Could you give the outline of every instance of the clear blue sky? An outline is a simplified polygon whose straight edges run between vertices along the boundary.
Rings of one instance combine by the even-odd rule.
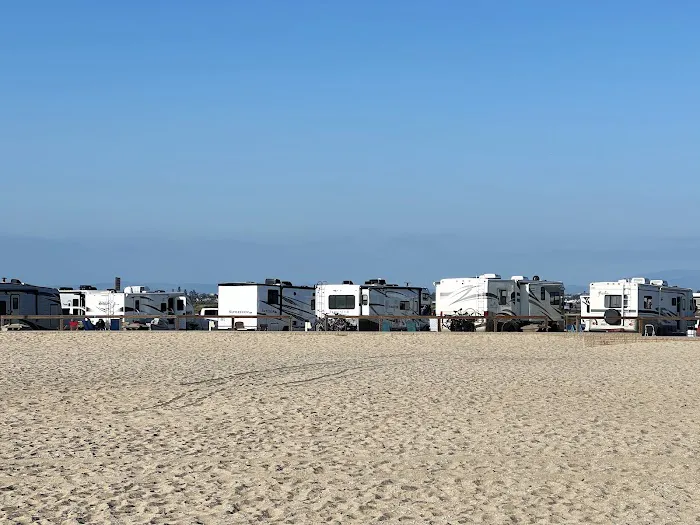
[[[697,267],[700,136],[700,3],[688,1],[494,2],[459,1],[249,2],[126,1],[113,3],[68,0],[64,2],[7,2],[0,5],[0,164],[3,200],[2,243],[18,251],[2,272],[33,281],[74,284],[83,278],[108,280],[116,273],[150,281],[199,282],[265,278],[261,271],[305,282],[378,276],[425,283],[445,277],[490,272],[540,275],[581,283],[647,271]],[[674,246],[672,254],[658,252],[658,246]]]

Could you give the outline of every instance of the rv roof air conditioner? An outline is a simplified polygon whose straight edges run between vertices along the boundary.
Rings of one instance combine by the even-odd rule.
[[[513,276],[512,275],[511,280],[516,281],[528,280],[526,276],[519,275],[521,276]]]
[[[498,274],[492,273],[486,273],[488,274],[483,274],[479,276],[479,278],[486,279],[499,279],[502,277]]]
[[[668,286],[668,282],[664,280],[651,280],[650,283],[651,285],[660,286]]]
[[[280,279],[274,278],[266,278],[265,281],[265,285],[277,285],[281,284],[281,283]]]
[[[386,285],[386,280],[384,279],[370,279],[364,282],[367,285]]]
[[[349,280],[344,280],[342,283],[342,284],[347,285],[352,285],[354,284],[353,281]]]
[[[642,284],[648,284],[650,283],[646,278],[642,277],[635,277],[630,280],[631,283]],[[654,284],[654,281],[651,281],[651,284]]]

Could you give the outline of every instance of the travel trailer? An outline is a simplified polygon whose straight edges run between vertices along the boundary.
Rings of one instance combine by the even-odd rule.
[[[127,324],[138,322],[152,328],[163,329],[175,329],[175,319],[162,319],[158,316],[163,314],[174,315],[194,315],[194,309],[189,297],[180,292],[166,292],[162,290],[152,291],[147,286],[130,286],[125,288],[123,292],[112,290],[99,290],[89,285],[81,285],[77,290],[64,288],[60,290],[62,309],[64,315],[85,317],[96,323],[100,316],[107,316],[103,321],[113,329],[119,329],[120,319],[112,316],[144,314],[144,318],[126,319]],[[182,329],[192,328],[199,324],[192,320],[180,319],[177,328]]]
[[[443,316],[474,316],[483,318],[474,320],[444,319],[442,328],[451,331],[472,331],[477,330],[518,331],[524,326],[531,324],[538,324],[541,330],[559,331],[564,329],[564,312],[563,308],[564,286],[562,282],[541,280],[537,275],[530,279],[524,276],[514,276],[509,279],[503,279],[499,274],[483,274],[477,277],[443,279],[435,283],[436,291],[436,314]],[[497,319],[495,324],[488,319],[495,316],[503,317],[508,316],[542,316],[542,319]]]
[[[0,283],[0,317],[10,315],[61,315],[61,305],[59,293],[55,288],[36,286],[24,283],[17,279],[6,280],[4,277]],[[21,325],[31,329],[59,329],[59,319],[33,319],[9,320],[2,321],[7,324]]]
[[[314,312],[314,300],[315,292],[314,287],[306,286],[295,286],[290,282],[277,279],[266,279],[264,283],[248,282],[239,282],[219,283],[218,288],[218,315],[265,316],[285,316],[284,318],[259,318],[243,317],[239,319],[225,318],[218,318],[218,328],[225,330],[235,329],[240,330],[285,331],[290,330],[290,321],[287,316],[291,316],[291,330],[304,330],[307,323],[313,323],[315,317]]]
[[[387,316],[386,322],[391,330],[408,330],[407,319],[397,318],[407,316],[431,315],[431,299],[429,291],[420,287],[402,286],[386,283],[385,279],[371,279],[362,284],[355,284],[351,281],[345,281],[341,284],[333,284],[321,283],[316,286],[316,305],[317,329],[375,331],[380,330],[379,319],[335,318],[333,316]],[[429,330],[429,319],[410,319],[417,330]]]
[[[695,326],[693,321],[677,319],[664,319],[660,317],[669,317],[676,318],[695,316],[695,307],[693,303],[693,293],[691,289],[669,286],[667,282],[662,280],[650,280],[640,277],[609,282],[595,282],[590,284],[589,295],[582,299],[581,315],[585,331],[596,332],[641,332],[661,335],[686,334],[688,328]]]

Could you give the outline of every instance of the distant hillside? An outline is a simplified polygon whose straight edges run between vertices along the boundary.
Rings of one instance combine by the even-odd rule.
[[[179,284],[171,283],[147,282],[134,282],[122,280],[122,289],[127,286],[142,285],[147,286],[153,290],[163,290],[168,291],[177,290],[179,286],[181,290],[193,291],[193,290],[199,293],[218,293],[218,284],[194,283],[183,283]],[[97,287],[99,289],[108,289],[114,287],[114,281],[110,282],[90,283],[80,283],[83,284],[90,284]]]

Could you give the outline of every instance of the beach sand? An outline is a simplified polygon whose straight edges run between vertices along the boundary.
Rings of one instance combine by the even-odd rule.
[[[584,346],[584,336],[553,334],[324,334],[151,332],[146,333],[0,333],[0,523],[379,523],[700,523],[700,341],[680,339]]]

